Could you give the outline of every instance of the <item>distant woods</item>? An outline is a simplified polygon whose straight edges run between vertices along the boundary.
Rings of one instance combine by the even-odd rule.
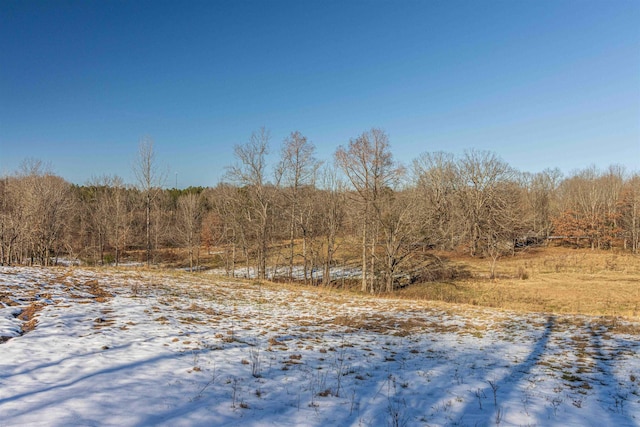
[[[253,133],[245,144],[235,146],[235,161],[216,187],[165,188],[166,172],[157,164],[152,140],[143,140],[134,162],[135,184],[128,184],[116,176],[97,177],[81,186],[70,184],[35,160],[26,160],[19,170],[0,179],[0,263],[53,265],[63,259],[79,259],[91,265],[117,265],[130,260],[148,264],[172,262],[195,270],[203,260],[231,274],[328,285],[344,279],[347,270],[363,292],[384,292],[432,277],[435,255],[452,251],[485,258],[492,264],[527,247],[548,242],[597,249],[617,248],[638,253],[640,242],[640,175],[614,165],[603,171],[591,166],[565,177],[555,168],[533,174],[517,171],[492,152],[469,150],[458,156],[442,152],[424,153],[405,166],[395,160],[387,134],[378,128],[367,131],[337,148],[333,159],[317,160],[314,144],[299,132],[292,132],[273,153],[279,158],[275,165],[267,165],[267,156],[273,148],[269,132],[263,128]]]

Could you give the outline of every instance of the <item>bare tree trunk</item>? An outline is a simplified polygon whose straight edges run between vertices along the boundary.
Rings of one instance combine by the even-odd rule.
[[[367,229],[366,222],[363,223],[362,234],[362,281],[361,292],[367,292],[368,283],[367,280]]]
[[[290,228],[290,246],[289,267],[288,276],[289,282],[293,282],[294,253],[294,247],[295,225],[295,219],[294,215],[295,215],[293,208],[291,213]]]
[[[376,278],[375,269],[376,257],[377,235],[377,228],[373,230],[370,242],[370,260],[369,265],[370,263],[369,282],[369,291],[374,294],[375,291],[375,286]]]
[[[307,247],[307,238],[306,233],[307,232],[303,231],[303,245],[302,249],[303,261],[303,273],[305,286],[307,284],[308,280],[308,268]]]
[[[233,243],[232,244],[232,248],[231,267],[231,277],[234,278],[235,278],[235,274],[236,256],[236,246],[235,242]]]
[[[153,139],[152,141],[149,137],[145,137],[140,141],[138,154],[134,164],[134,173],[138,181],[140,191],[144,193],[145,207],[145,226],[146,248],[146,265],[150,266],[152,258],[152,220],[151,215],[152,203],[160,191],[166,177],[166,173],[159,172],[156,162]]]
[[[151,238],[151,203],[150,194],[148,193],[146,197],[146,207],[145,205],[146,220],[145,225],[146,223],[146,262],[147,266],[150,266],[151,260],[151,253],[152,249]]]

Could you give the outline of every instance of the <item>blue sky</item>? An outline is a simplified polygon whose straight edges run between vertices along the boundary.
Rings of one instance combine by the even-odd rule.
[[[36,158],[50,164],[54,171],[73,183],[84,183],[93,176],[117,174],[133,184],[132,164],[142,136],[153,138],[160,166],[170,168],[170,187],[177,176],[179,187],[216,184],[233,161],[233,146],[247,141],[252,131],[264,126],[271,130],[273,158],[283,138],[297,129],[317,145],[319,159],[331,161],[335,148],[374,126],[387,131],[395,158],[407,164],[421,152],[446,151],[458,154],[469,148],[492,150],[520,171],[534,172],[557,166],[565,173],[594,164],[601,169],[615,163],[640,171],[640,1],[632,0],[391,1],[19,1],[0,1],[0,175],[16,171],[24,158]]]

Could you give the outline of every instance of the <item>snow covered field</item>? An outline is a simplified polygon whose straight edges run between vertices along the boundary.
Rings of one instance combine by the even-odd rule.
[[[314,292],[184,273],[0,267],[0,426],[148,426],[285,425],[316,426],[572,426],[640,426],[640,337],[628,333],[636,329],[622,322],[595,318],[513,313],[429,303],[365,298],[320,291]]]

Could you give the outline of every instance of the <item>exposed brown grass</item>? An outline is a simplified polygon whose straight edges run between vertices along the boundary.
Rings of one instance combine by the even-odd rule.
[[[470,257],[456,257],[453,262],[465,264],[472,273],[473,278],[445,283],[428,283],[411,286],[398,292],[398,296],[411,299],[434,300],[523,311],[615,316],[637,319],[640,314],[640,257],[626,253],[558,248],[553,247],[532,250],[498,260],[496,280],[489,279],[490,260]]]
[[[35,329],[38,323],[36,316],[36,314],[44,308],[45,304],[40,302],[33,302],[16,317],[24,322],[22,325],[22,333],[26,333],[31,331]]]

